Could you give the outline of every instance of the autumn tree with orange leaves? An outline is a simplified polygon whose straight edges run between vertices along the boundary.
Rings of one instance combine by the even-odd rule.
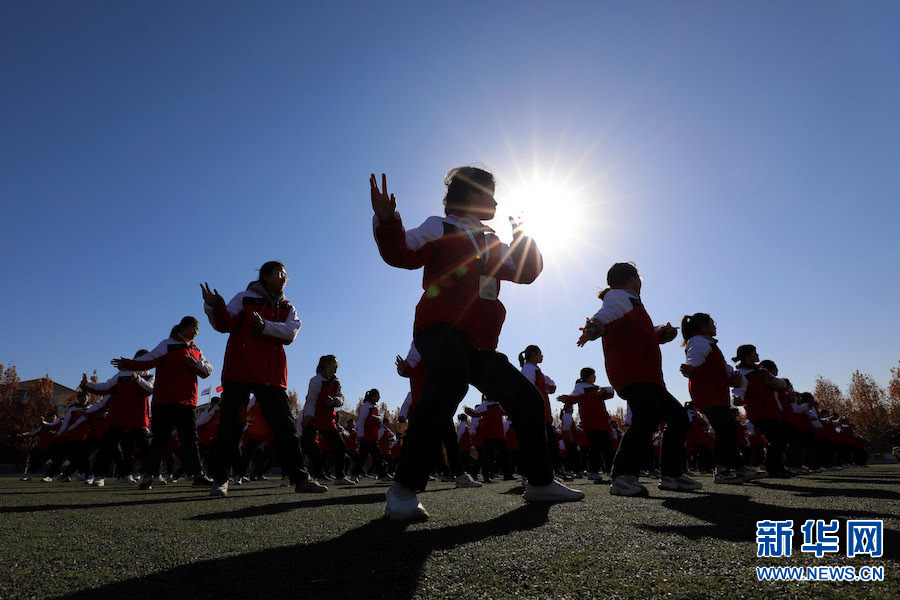
[[[826,409],[849,419],[858,433],[868,440],[872,450],[876,452],[889,452],[892,445],[900,444],[900,367],[892,370],[892,378],[887,390],[878,385],[871,375],[854,370],[846,395],[830,380],[819,376],[813,393],[821,409]]]

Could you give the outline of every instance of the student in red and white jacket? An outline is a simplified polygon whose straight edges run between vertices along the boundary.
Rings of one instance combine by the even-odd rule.
[[[150,489],[155,476],[158,483],[163,480],[159,476],[160,463],[173,427],[177,429],[183,448],[184,466],[189,475],[194,475],[194,486],[211,485],[212,481],[203,473],[198,450],[195,409],[197,404],[198,390],[197,377],[206,378],[212,373],[213,368],[193,341],[199,332],[199,323],[195,317],[186,316],[170,331],[170,336],[148,353],[133,359],[120,358],[112,360],[111,364],[123,371],[141,371],[152,368],[156,368],[151,419],[151,433],[153,437],[140,489]]]
[[[716,435],[713,456],[716,471],[713,480],[721,484],[738,484],[758,476],[756,470],[748,469],[738,451],[738,424],[731,409],[731,387],[740,387],[744,378],[727,364],[715,338],[717,330],[714,320],[707,313],[697,313],[693,315],[683,317],[681,326],[685,349],[686,361],[680,368],[682,374],[689,379],[689,392],[694,405],[708,420]]]
[[[275,446],[284,472],[291,478],[297,492],[324,492],[328,489],[310,478],[304,467],[304,459],[287,395],[287,368],[284,347],[294,341],[302,324],[293,305],[284,298],[284,289],[289,278],[281,261],[268,261],[260,268],[257,280],[250,283],[245,291],[238,293],[227,305],[217,291],[201,285],[205,310],[215,331],[229,334],[223,367],[219,430],[210,459],[212,475],[216,484],[211,490],[210,495],[222,497],[227,495],[228,472],[240,458],[241,408],[246,407],[252,392],[276,438]]]
[[[562,474],[562,463],[557,444],[552,442],[554,438],[553,413],[549,400],[550,394],[556,393],[556,385],[554,381],[543,373],[538,365],[542,362],[544,357],[540,348],[536,345],[529,345],[518,355],[518,359],[522,373],[535,387],[541,395],[544,403],[544,419],[547,438],[550,442],[548,448],[550,460],[556,472]]]
[[[505,433],[503,423],[504,413],[499,403],[490,400],[486,396],[482,396],[482,402],[472,410],[465,408],[465,412],[470,416],[480,419],[479,433],[483,444],[483,458],[481,466],[484,483],[492,483],[491,474],[503,472],[504,480],[513,480],[514,478],[509,468],[508,451],[505,440]]]
[[[38,475],[48,461],[52,460],[51,445],[51,435],[60,425],[62,420],[53,412],[44,419],[43,418],[37,428],[30,432],[17,434],[17,437],[24,439],[37,437],[36,443],[30,450],[26,463],[25,471],[21,480],[24,481],[31,481],[34,475]]]
[[[335,485],[352,485],[357,482],[345,476],[344,466],[345,444],[337,429],[337,417],[335,409],[344,405],[344,399],[340,382],[337,377],[338,361],[335,355],[326,355],[320,357],[316,370],[316,375],[310,380],[305,403],[301,416],[302,432],[301,443],[311,460],[316,477],[324,478],[324,458],[314,440],[316,433],[327,442],[335,456]]]
[[[354,478],[363,474],[366,461],[371,457],[372,465],[380,479],[386,476],[384,469],[382,453],[379,447],[379,432],[383,423],[377,405],[380,398],[380,392],[376,389],[370,389],[364,395],[363,402],[360,406],[358,417],[355,427],[358,436],[359,454],[354,470]]]
[[[103,439],[94,465],[95,485],[100,486],[109,472],[108,468],[111,461],[116,465],[121,482],[134,483],[132,472],[135,460],[134,450],[137,446],[142,464],[148,461],[149,443],[147,439],[147,428],[150,424],[149,413],[149,399],[155,383],[155,375],[147,371],[128,371],[122,370],[104,383],[93,383],[88,381],[84,373],[80,388],[94,394],[109,394],[108,399],[103,405],[107,411],[108,429]],[[148,350],[140,349],[133,357],[138,358],[147,354]]]
[[[668,424],[662,441],[660,490],[687,491],[699,489],[703,485],[683,474],[684,447],[688,424],[685,408],[666,389],[662,374],[660,345],[672,341],[678,333],[672,325],[654,326],[641,300],[642,282],[634,263],[615,263],[607,274],[608,288],[599,294],[604,303],[599,311],[588,321],[578,342],[579,346],[602,336],[605,361],[609,380],[619,396],[627,401],[632,411],[632,422],[622,441],[614,460],[610,494],[631,496],[646,495],[648,491],[637,480],[642,458],[660,422]]]
[[[493,175],[476,167],[464,167],[451,171],[446,178],[445,217],[431,216],[421,227],[405,231],[393,196],[387,192],[386,176],[382,174],[382,190],[373,174],[370,179],[375,238],[382,257],[391,266],[409,269],[424,267],[423,294],[416,308],[414,340],[428,374],[415,419],[408,429],[395,485],[387,492],[386,515],[395,520],[424,519],[428,517],[415,492],[426,487],[433,458],[444,428],[472,384],[500,403],[516,424],[528,479],[524,495],[526,501],[579,501],[584,495],[555,482],[549,458],[539,392],[496,349],[506,310],[498,299],[501,280],[531,284],[542,271],[542,257],[535,243],[526,237],[513,219],[513,243],[507,247],[482,220],[492,220],[496,210]]]
[[[614,397],[615,391],[611,386],[602,387],[596,386],[596,371],[590,367],[581,368],[579,377],[571,394],[558,396],[556,399],[566,404],[578,404],[582,428],[589,441],[590,448],[589,455],[588,479],[602,483],[601,471],[609,473],[612,467],[614,453],[612,443],[610,418],[604,402]]]
[[[781,421],[783,410],[778,398],[777,392],[786,388],[786,381],[778,378],[766,367],[775,365],[770,361],[760,361],[755,345],[746,344],[738,347],[736,355],[732,360],[738,364],[737,369],[747,383],[734,391],[736,403],[742,403],[748,419],[766,440],[766,469],[769,477],[782,478],[790,477],[784,466],[783,459],[787,443],[787,439]]]

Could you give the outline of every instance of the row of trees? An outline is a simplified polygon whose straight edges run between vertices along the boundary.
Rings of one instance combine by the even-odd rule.
[[[874,452],[889,452],[893,446],[900,446],[900,364],[891,370],[890,379],[886,388],[879,385],[871,375],[857,371],[852,374],[850,383],[845,392],[830,380],[821,376],[817,377],[815,388],[813,394],[819,403],[820,408],[836,412],[842,417],[848,418],[858,433],[870,441],[870,450]]]
[[[5,367],[0,363],[0,463],[13,462],[20,453],[20,441],[16,438],[17,434],[33,430],[42,418],[55,411],[56,407],[53,398],[53,383],[48,375],[31,385],[27,391],[27,402],[23,403],[19,402],[20,382],[15,366]]]

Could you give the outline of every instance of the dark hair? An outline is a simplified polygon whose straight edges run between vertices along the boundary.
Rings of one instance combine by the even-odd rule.
[[[519,353],[518,358],[519,363],[520,367],[524,367],[525,363],[535,354],[541,352],[538,346],[533,344],[526,347],[523,351]]]
[[[180,331],[182,328],[194,325],[199,325],[199,321],[195,317],[189,316],[184,316],[178,324],[173,327],[170,333],[169,337],[173,338],[177,335],[180,335]]]
[[[369,401],[373,396],[378,395],[380,398],[380,392],[376,389],[374,388],[367,391],[364,396],[364,401]]]
[[[133,358],[135,359],[140,357],[149,353],[149,351],[145,349],[139,349],[135,354]]]
[[[636,266],[633,262],[614,263],[607,272],[607,284],[609,287],[601,291],[597,296],[602,300],[608,291],[614,287],[619,287],[623,285],[632,277],[638,277],[638,272]]]
[[[612,427],[616,427],[618,426],[618,422],[614,419],[610,419],[610,421],[609,422]]]
[[[333,361],[337,364],[337,359],[335,355],[329,355],[325,355],[320,357],[318,364],[316,368],[316,373],[321,374],[324,367],[328,362]]]
[[[596,373],[595,369],[589,367],[585,367],[580,370],[580,374],[577,382],[584,382],[592,375]]]
[[[278,270],[286,270],[285,265],[280,261],[268,261],[261,266],[259,270],[258,279],[260,281],[262,281],[263,276],[269,275]]]
[[[464,413],[461,413],[457,416],[459,422],[460,421],[464,421],[468,420],[468,415]]]
[[[451,210],[468,206],[468,195],[470,191],[478,191],[493,190],[495,186],[495,180],[492,174],[480,168],[472,166],[463,166],[451,170],[445,175],[444,183],[448,189],[443,201],[445,208],[445,214],[449,215]]]
[[[771,360],[765,359],[767,360],[761,360],[758,364],[759,367],[770,371],[777,368],[776,364]]]
[[[699,329],[705,325],[713,323],[713,321],[709,314],[703,313],[696,313],[689,316],[684,316],[681,322],[681,327],[683,338],[682,347],[692,337],[698,333]]]
[[[751,344],[746,344],[738,347],[736,351],[736,356],[732,358],[732,362],[741,362],[748,356],[756,352],[757,350],[755,346]]]

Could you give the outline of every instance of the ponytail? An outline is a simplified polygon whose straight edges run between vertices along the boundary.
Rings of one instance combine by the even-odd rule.
[[[180,332],[182,328],[189,326],[200,325],[197,319],[191,316],[184,316],[178,324],[173,327],[170,333],[170,338],[174,338],[178,334],[180,337]]]
[[[706,324],[709,324],[712,320],[709,314],[703,313],[695,313],[694,315],[684,316],[681,322],[681,328],[683,339],[682,346],[686,345],[687,341],[692,337],[698,333],[700,328]]]
[[[525,363],[535,354],[540,352],[540,348],[536,345],[529,345],[523,351],[519,353],[518,358],[519,363],[520,367],[524,367]]]

